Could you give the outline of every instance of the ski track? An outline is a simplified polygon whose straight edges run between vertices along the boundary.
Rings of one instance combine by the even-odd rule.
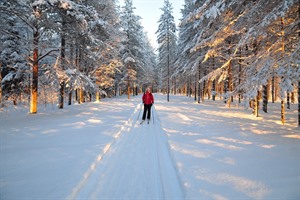
[[[97,156],[95,160],[90,166],[83,176],[80,182],[73,188],[72,192],[67,198],[68,200],[83,199],[177,199],[184,199],[184,188],[174,161],[171,154],[167,136],[162,129],[156,112],[154,106],[152,109],[152,117],[150,124],[144,123],[140,125],[140,121],[142,117],[142,104],[138,104],[133,113],[125,124],[116,135],[114,141],[106,145],[103,151]]]

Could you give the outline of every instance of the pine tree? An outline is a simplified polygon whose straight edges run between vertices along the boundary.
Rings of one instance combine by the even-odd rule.
[[[21,100],[20,96],[25,95],[29,88],[29,76],[27,75],[30,68],[26,61],[26,51],[21,47],[27,44],[24,39],[28,33],[28,28],[23,26],[15,15],[11,15],[10,8],[14,6],[9,2],[0,2],[0,11],[1,24],[5,24],[2,28],[4,34],[1,35],[0,58],[1,71],[0,69],[1,79],[0,84],[1,82],[0,108],[3,100],[12,100],[16,106],[18,98]]]
[[[193,43],[194,35],[195,35],[197,30],[194,28],[194,24],[192,23],[188,20],[189,16],[194,10],[194,5],[191,0],[185,0],[184,8],[181,10],[182,16],[181,23],[179,24],[178,37],[178,42],[176,54],[176,59],[174,65],[175,68],[172,76],[178,77],[178,79],[182,79],[180,77],[187,75],[185,74],[190,74],[190,75],[194,74],[198,74],[197,78],[198,88],[198,103],[200,103],[200,88],[199,81],[201,77],[200,64],[199,62],[199,65],[191,66],[189,62],[185,62],[190,59],[191,59],[191,57],[195,56],[194,54],[190,52]],[[184,85],[180,82],[179,87],[181,87]]]
[[[176,35],[176,27],[173,15],[172,16],[173,10],[172,4],[168,1],[170,0],[165,0],[164,3],[164,7],[160,9],[164,12],[163,13],[158,21],[159,25],[157,32],[156,31],[157,37],[157,41],[159,46],[158,49],[158,64],[160,67],[160,72],[162,73],[163,83],[163,88],[165,85],[165,81],[166,83],[167,101],[169,101],[170,85],[170,76],[174,69],[170,67],[174,66],[174,64],[176,52],[176,45],[177,40]]]
[[[134,14],[134,8],[131,0],[125,0],[125,4],[122,12],[120,16],[121,20],[124,38],[121,43],[122,43],[120,54],[122,55],[122,61],[124,65],[123,72],[123,83],[126,83],[127,87],[127,91],[128,99],[130,98],[131,91],[134,91],[138,85],[144,84],[140,82],[147,71],[147,68],[150,60],[150,66],[152,66],[151,62],[152,58],[146,57],[146,54],[149,53],[149,45],[147,45],[148,42],[140,22],[141,17]]]

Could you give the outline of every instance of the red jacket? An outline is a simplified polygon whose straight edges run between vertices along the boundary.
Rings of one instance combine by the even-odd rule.
[[[142,100],[144,104],[149,105],[154,103],[154,98],[151,92],[147,92],[143,94]]]

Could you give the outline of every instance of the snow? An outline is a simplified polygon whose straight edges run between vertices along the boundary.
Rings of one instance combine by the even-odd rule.
[[[212,6],[214,7],[210,8],[210,10],[208,10],[205,14],[206,18],[214,17],[212,18],[216,19],[220,14],[220,12],[216,6]]]
[[[130,57],[127,57],[124,61],[124,63],[128,63],[132,62],[135,63],[136,62],[134,58]]]
[[[300,156],[300,131],[296,124],[296,104],[286,114],[286,125],[280,125],[280,103],[270,104],[269,114],[260,113],[260,118],[253,117],[249,111],[232,103],[232,108],[225,107],[220,100],[214,102],[209,100],[197,105],[192,99],[184,96],[170,96],[170,102],[166,101],[166,95],[154,94],[155,102],[150,124],[139,125],[142,113],[141,95],[128,100],[124,97],[102,99],[101,102],[78,104],[67,107],[62,110],[49,108],[39,109],[39,113],[35,115],[27,114],[27,109],[18,109],[0,112],[1,159],[0,166],[0,199],[55,199],[198,199],[212,199],[216,200],[235,199],[298,199],[300,195]]]

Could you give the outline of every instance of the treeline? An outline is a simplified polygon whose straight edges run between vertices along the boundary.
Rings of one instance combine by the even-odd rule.
[[[0,2],[0,9],[1,35],[0,58],[1,74],[0,105],[4,107],[7,102],[14,102],[15,105],[23,101],[30,106],[30,113],[36,113],[40,103],[57,103],[59,108],[63,108],[66,101],[70,104],[76,100],[80,103],[94,99],[98,99],[103,95],[111,96],[122,93],[136,94],[145,85],[153,84],[154,70],[156,65],[155,54],[141,25],[139,16],[134,14],[134,8],[131,0],[127,0],[121,9],[114,0],[26,0],[9,0]]]
[[[300,126],[300,71],[299,62],[300,54],[299,50],[300,46],[300,22],[299,18],[300,12],[300,4],[298,0],[198,0],[186,0],[182,13],[182,19],[179,27],[178,48],[177,56],[172,63],[174,67],[170,77],[171,81],[171,92],[181,92],[194,95],[199,103],[203,102],[206,96],[214,100],[217,96],[223,99],[229,106],[235,96],[240,103],[243,98],[254,110],[254,114],[258,116],[258,109],[259,101],[263,100],[263,111],[268,113],[268,102],[281,101],[281,115],[282,123],[285,123],[285,107],[289,108],[291,102],[299,104],[299,113],[298,122]]]

